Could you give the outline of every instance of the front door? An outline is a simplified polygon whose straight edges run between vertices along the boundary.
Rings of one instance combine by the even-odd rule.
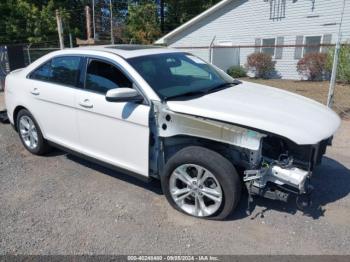
[[[149,116],[150,106],[141,103],[125,102],[109,102],[105,100],[105,95],[108,90],[121,87],[133,88],[134,84],[116,65],[109,62],[98,59],[88,59],[87,63],[85,79],[85,88],[78,91],[77,99],[78,117],[78,126],[82,150],[86,155],[144,176],[148,176],[149,138]]]

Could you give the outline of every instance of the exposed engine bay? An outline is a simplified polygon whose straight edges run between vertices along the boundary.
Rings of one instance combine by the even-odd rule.
[[[298,207],[302,208],[310,205],[310,194],[313,188],[310,182],[314,166],[320,163],[327,146],[331,143],[331,138],[326,139],[315,145],[298,145],[286,138],[273,134],[231,124],[195,116],[177,113],[168,109],[165,103],[155,102],[153,110],[154,119],[151,118],[151,138],[152,144],[150,148],[150,174],[156,177],[160,175],[163,165],[171,155],[178,150],[189,145],[197,144],[210,148],[220,153],[230,160],[242,176],[242,180],[245,185],[249,195],[248,204],[253,201],[253,196],[260,196],[271,199],[287,202],[291,195],[296,195]]]

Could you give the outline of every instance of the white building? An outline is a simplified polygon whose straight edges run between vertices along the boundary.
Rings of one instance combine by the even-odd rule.
[[[330,45],[336,43],[343,6],[343,0],[224,0],[156,41],[157,44],[162,44],[175,48],[180,48],[193,53],[210,62],[210,60],[224,70],[233,65],[245,65],[247,56],[254,52],[264,52],[272,55],[276,63],[276,75],[286,79],[301,79],[296,70],[297,61],[309,52],[327,52]],[[350,42],[350,0],[345,0],[345,5],[342,28],[342,42]],[[211,42],[214,48],[210,51]]]

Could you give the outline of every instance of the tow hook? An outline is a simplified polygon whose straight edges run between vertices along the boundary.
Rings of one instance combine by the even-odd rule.
[[[307,193],[305,193],[297,195],[296,199],[296,203],[297,207],[301,210],[304,210],[312,205],[312,201],[311,196],[313,189],[314,188],[310,185],[309,184],[307,191]]]

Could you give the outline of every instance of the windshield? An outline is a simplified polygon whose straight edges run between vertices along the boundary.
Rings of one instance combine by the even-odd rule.
[[[128,61],[148,83],[160,97],[162,99],[167,99],[192,94],[204,94],[215,89],[232,83],[234,79],[202,60],[190,54],[178,52],[180,53],[173,53],[150,55],[128,59]]]

